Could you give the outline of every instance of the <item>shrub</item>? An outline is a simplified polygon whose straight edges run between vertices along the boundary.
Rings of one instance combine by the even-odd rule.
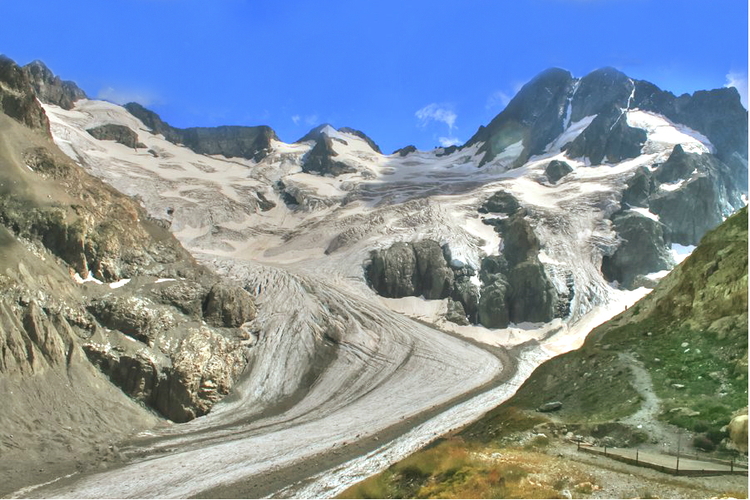
[[[697,449],[708,452],[715,451],[716,446],[712,440],[708,438],[705,434],[697,435],[693,440],[693,446]]]

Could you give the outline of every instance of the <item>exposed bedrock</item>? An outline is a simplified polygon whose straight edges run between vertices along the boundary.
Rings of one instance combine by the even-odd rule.
[[[545,168],[545,173],[550,183],[555,184],[561,179],[569,173],[573,171],[573,169],[567,162],[558,160],[552,160]]]
[[[639,156],[643,145],[647,139],[647,132],[641,129],[629,127],[625,114],[621,108],[613,105],[608,109],[598,114],[587,128],[571,143],[567,147],[566,151],[568,156],[572,158],[586,157],[590,159],[591,163],[597,165],[604,162],[615,163]]]
[[[464,320],[491,328],[506,328],[510,323],[533,322],[547,322],[567,314],[572,294],[559,295],[538,257],[540,245],[523,210],[517,210],[511,217],[498,221],[496,228],[503,236],[503,255],[484,258],[479,272],[480,286],[472,282],[471,277],[477,274],[475,270],[461,262],[451,258],[450,249],[430,239],[412,243],[398,242],[388,248],[371,252],[371,262],[366,267],[366,276],[372,288],[382,296],[393,298],[412,296],[423,296],[427,299],[440,299],[449,298],[447,319],[462,325]]]
[[[634,211],[625,211],[616,213],[612,218],[613,226],[619,237],[619,244],[613,255],[603,257],[602,264],[602,272],[605,278],[610,281],[616,281],[628,288],[632,288],[635,280],[638,276],[670,268],[673,262],[668,251],[669,237],[667,228],[658,221]]]
[[[102,140],[110,140],[134,149],[139,148],[145,148],[146,146],[138,141],[138,136],[134,131],[124,125],[112,124],[107,124],[96,127],[87,130],[88,133],[97,139]]]
[[[32,86],[37,96],[42,102],[56,105],[68,110],[72,109],[76,101],[87,97],[84,91],[71,81],[63,81],[50,70],[43,62],[37,60],[28,64],[22,68],[27,75]]]
[[[309,173],[314,172],[323,175],[330,175],[337,176],[343,174],[356,172],[355,168],[340,161],[333,159],[338,155],[333,147],[333,139],[326,135],[321,135],[316,142],[312,149],[303,157],[302,164],[302,171]]]

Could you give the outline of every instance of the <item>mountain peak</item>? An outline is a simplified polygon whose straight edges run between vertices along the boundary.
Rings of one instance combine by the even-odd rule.
[[[57,76],[40,60],[35,60],[22,68],[28,77],[31,84],[38,98],[43,102],[50,104],[56,105],[68,110],[72,109],[76,101],[87,98],[87,94],[72,81],[63,81]]]

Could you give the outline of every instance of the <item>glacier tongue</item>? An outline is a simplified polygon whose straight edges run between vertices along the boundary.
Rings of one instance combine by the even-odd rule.
[[[127,194],[139,197],[151,216],[168,221],[180,242],[206,265],[237,280],[256,295],[259,313],[251,328],[257,340],[250,352],[250,367],[233,395],[215,406],[211,413],[186,424],[162,428],[135,441],[128,451],[135,456],[146,453],[150,459],[35,491],[49,496],[189,496],[276,471],[290,471],[314,457],[323,465],[298,480],[317,475],[309,489],[287,490],[286,495],[325,495],[393,460],[451,428],[463,424],[499,403],[546,357],[579,346],[590,329],[642,295],[646,290],[625,293],[614,289],[600,274],[602,255],[611,254],[619,243],[608,218],[620,208],[621,189],[638,168],[649,165],[683,134],[698,148],[710,148],[702,139],[646,113],[628,111],[628,118],[648,128],[651,152],[620,164],[592,167],[559,151],[593,122],[593,115],[572,123],[545,151],[519,168],[507,170],[524,146],[520,141],[479,169],[481,143],[442,156],[437,152],[415,152],[405,156],[379,154],[354,135],[326,128],[321,131],[332,138],[337,160],[357,167],[338,176],[320,176],[302,172],[301,166],[312,145],[273,142],[273,150],[261,161],[201,155],[148,132],[142,123],[116,104],[81,100],[72,111],[45,104],[56,144],[87,170]],[[530,341],[503,360],[479,346],[396,313],[396,303],[378,298],[365,282],[363,266],[372,251],[398,242],[428,239],[449,244],[453,257],[477,270],[483,257],[499,253],[503,241],[477,210],[490,195],[502,189],[516,196],[541,244],[540,259],[558,293],[571,294],[570,315],[547,325],[514,325],[504,330],[457,326],[428,313],[439,327],[488,343],[511,346]],[[146,147],[137,149],[91,137],[85,130],[109,122],[131,128]],[[547,184],[544,169],[553,158],[566,161],[576,168],[555,185]],[[410,421],[424,423],[378,452],[374,439],[389,429],[409,430]],[[349,445],[366,442],[374,456],[340,467]],[[511,381],[444,412],[449,405],[503,377]]]

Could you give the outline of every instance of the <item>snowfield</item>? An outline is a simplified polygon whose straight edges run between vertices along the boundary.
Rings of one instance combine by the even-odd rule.
[[[255,292],[259,312],[253,326],[257,339],[246,374],[233,393],[206,415],[186,424],[164,426],[136,438],[124,452],[131,458],[127,464],[98,473],[72,476],[22,494],[51,497],[189,497],[236,484],[239,492],[286,497],[328,497],[412,452],[446,431],[467,424],[509,397],[538,364],[552,356],[579,347],[591,329],[641,298],[649,290],[619,291],[606,282],[600,273],[602,254],[618,244],[607,218],[618,209],[621,188],[639,167],[665,160],[675,143],[687,144],[691,152],[710,152],[712,147],[705,137],[656,115],[629,110],[628,124],[646,129],[650,137],[642,156],[619,164],[590,167],[584,160],[567,158],[561,149],[585,129],[594,115],[568,125],[561,136],[519,169],[507,170],[524,148],[516,143],[480,169],[480,144],[446,155],[420,151],[404,156],[379,154],[359,137],[327,127],[321,132],[330,136],[339,160],[357,171],[330,178],[301,171],[302,160],[314,143],[274,143],[272,153],[261,161],[200,155],[155,135],[119,105],[82,99],[71,112],[45,104],[56,144],[85,169],[128,195],[137,196],[152,217],[168,220],[175,235],[201,262]],[[500,253],[502,240],[476,209],[499,188],[511,192],[525,209],[543,250],[539,256],[558,291],[565,292],[571,279],[575,289],[570,316],[547,324],[521,324],[502,329],[455,325],[443,319],[446,303],[417,297],[382,299],[365,282],[363,267],[373,249],[387,248],[395,242],[431,239],[450,246],[453,257],[477,269],[483,257]],[[134,149],[113,142],[94,139],[85,129],[108,123],[121,124],[135,131],[146,148]],[[543,168],[552,158],[566,161],[575,169],[554,186],[547,182]],[[275,483],[270,479],[281,473],[296,484]],[[692,248],[673,248],[682,259]]]

